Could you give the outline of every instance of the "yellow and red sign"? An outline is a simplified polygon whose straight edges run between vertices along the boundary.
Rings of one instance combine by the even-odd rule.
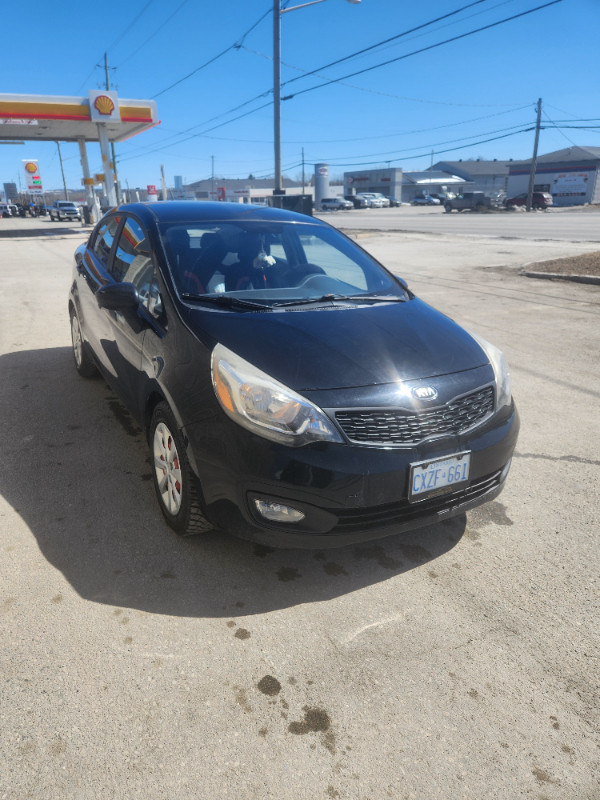
[[[118,96],[116,92],[106,90],[104,91],[95,91],[89,91],[89,108],[91,120],[95,122],[121,122]]]
[[[27,191],[31,194],[43,194],[43,188],[41,178],[39,174],[38,161],[33,159],[24,159],[22,160],[26,181]]]

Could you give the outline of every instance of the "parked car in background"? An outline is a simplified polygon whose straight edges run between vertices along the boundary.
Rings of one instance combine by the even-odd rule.
[[[470,210],[476,212],[483,211],[492,207],[492,203],[491,198],[487,196],[482,192],[464,192],[451,198],[449,197],[445,200],[444,207],[446,212],[449,213],[453,210],[457,210],[459,213],[465,210]]]
[[[395,198],[390,196],[386,196],[386,198],[389,202],[389,206],[392,207],[399,207],[402,205],[401,201]]]
[[[369,204],[367,198],[363,197],[360,195],[347,195],[343,198],[352,203],[354,208],[368,208]]]
[[[91,377],[98,368],[146,433],[158,506],[168,524],[181,535],[218,528],[264,544],[293,547],[332,547],[377,538],[449,519],[500,495],[507,477],[520,426],[502,353],[417,298],[402,281],[344,235],[323,221],[287,211],[228,203],[173,202],[124,205],[108,213],[95,227],[88,240],[76,250],[68,303],[75,369],[83,377]]]
[[[433,197],[432,195],[427,194],[423,195],[415,196],[411,202],[412,206],[427,205],[440,205],[440,201],[437,197]]]
[[[447,193],[430,193],[429,196],[440,201],[440,204],[443,205],[448,195]]]
[[[325,198],[321,200],[321,210],[349,210],[354,208],[353,203],[341,197],[335,197],[331,198]]]
[[[532,208],[537,209],[544,209],[553,206],[553,199],[552,195],[546,192],[533,192],[532,199]],[[511,208],[523,206],[526,206],[528,193],[524,192],[505,200],[505,204],[506,208]]]
[[[385,204],[383,196],[380,197],[374,193],[360,193],[356,196],[363,198],[367,201],[369,208],[384,208]]]
[[[72,202],[70,201],[56,201],[49,208],[49,213],[51,222],[55,220],[60,221],[63,219],[74,220],[81,220],[81,209]]]
[[[0,203],[0,217],[4,218],[8,218],[12,216],[12,214],[9,205],[4,203]]]
[[[383,201],[383,207],[389,207],[390,205],[390,199],[386,196],[385,196],[381,193],[374,193],[376,198],[377,198]]]

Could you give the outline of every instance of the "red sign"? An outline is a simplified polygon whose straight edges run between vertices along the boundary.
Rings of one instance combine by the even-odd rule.
[[[155,185],[147,185],[147,193],[150,195],[155,195],[157,194],[156,187]]]

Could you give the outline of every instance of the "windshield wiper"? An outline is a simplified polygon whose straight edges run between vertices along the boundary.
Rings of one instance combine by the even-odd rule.
[[[201,302],[206,302],[231,308],[244,308],[254,310],[272,310],[272,306],[254,302],[231,296],[222,294],[214,295],[204,295],[185,292],[181,294],[183,299]]]
[[[349,301],[361,303],[364,302],[372,302],[376,303],[385,302],[405,302],[406,298],[395,295],[352,295],[329,294],[314,298],[304,298],[284,302],[274,303],[272,307],[281,307],[320,303],[326,302]]]

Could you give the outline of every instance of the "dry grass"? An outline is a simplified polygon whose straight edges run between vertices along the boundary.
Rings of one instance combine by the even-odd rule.
[[[528,265],[527,269],[537,272],[544,272],[563,275],[596,276],[600,276],[600,251],[586,254],[584,254],[572,257],[562,258]]]

